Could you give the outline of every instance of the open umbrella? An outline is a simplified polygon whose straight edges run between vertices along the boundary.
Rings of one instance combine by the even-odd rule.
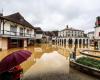
[[[28,51],[24,50],[21,50],[14,52],[3,59],[0,63],[0,73],[1,73],[8,70],[17,65],[18,65],[29,58],[30,57],[32,53]]]

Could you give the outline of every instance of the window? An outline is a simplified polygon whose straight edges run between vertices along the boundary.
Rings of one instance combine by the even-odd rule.
[[[100,33],[99,31],[99,35],[100,37]]]
[[[11,25],[10,28],[10,34],[8,30],[7,32],[9,33],[6,34],[15,35],[16,35],[17,31],[17,26]]]
[[[29,29],[27,29],[27,34],[29,34]]]
[[[17,32],[17,27],[13,25],[11,25],[10,30],[12,32]]]
[[[20,30],[20,35],[23,36],[24,28],[21,27]]]

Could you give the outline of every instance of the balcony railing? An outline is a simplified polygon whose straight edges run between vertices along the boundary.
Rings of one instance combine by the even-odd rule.
[[[0,31],[0,35],[4,35],[13,36],[26,37],[33,37],[33,35],[31,34],[19,32],[16,32],[4,30],[5,31],[1,30]]]

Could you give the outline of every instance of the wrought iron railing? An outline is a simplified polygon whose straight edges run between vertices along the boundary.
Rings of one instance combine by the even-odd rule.
[[[5,30],[0,30],[0,35],[3,35],[14,36],[27,37],[33,37],[33,35],[31,34],[21,32],[17,32]]]

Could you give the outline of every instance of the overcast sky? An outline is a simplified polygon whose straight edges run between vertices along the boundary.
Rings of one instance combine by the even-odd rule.
[[[34,26],[38,26],[42,28],[44,30],[60,30],[64,28],[65,28],[66,25],[69,25],[69,27],[73,27],[73,28],[85,30],[85,32],[87,32],[93,30],[94,30],[95,22],[96,17],[99,16],[100,16],[100,0],[0,0],[0,7],[1,11],[3,7],[4,12],[4,15],[8,15],[16,12],[20,12],[24,17],[27,20]]]

